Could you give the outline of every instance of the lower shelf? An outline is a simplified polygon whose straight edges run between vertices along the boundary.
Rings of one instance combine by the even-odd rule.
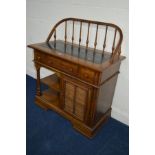
[[[58,107],[59,107],[59,94],[56,92],[50,89],[46,89],[48,90],[43,91],[41,96],[36,96],[36,99],[41,101],[45,101],[43,102],[46,103],[46,104],[42,105],[43,107],[45,105],[46,107],[46,105],[47,103]]]
[[[58,93],[57,93],[50,89],[48,89],[44,91],[43,90],[42,97],[50,102],[52,102],[56,100],[58,100]]]
[[[55,74],[57,73],[53,74],[42,79],[41,78],[41,82],[48,86],[49,87],[55,90],[56,91],[60,92],[60,84],[58,76]]]

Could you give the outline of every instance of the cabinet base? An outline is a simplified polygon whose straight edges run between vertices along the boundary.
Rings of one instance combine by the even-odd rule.
[[[73,128],[78,131],[85,136],[89,138],[93,138],[97,133],[97,132],[106,121],[110,118],[111,114],[111,109],[109,109],[103,116],[97,123],[95,123],[97,124],[92,127],[88,127],[87,125],[83,124],[73,123]]]
[[[86,125],[86,124],[80,121],[68,114],[57,106],[54,105],[49,103],[45,100],[39,96],[36,96],[35,99],[35,103],[39,106],[45,110],[51,109],[52,110],[56,112],[65,118],[69,120],[72,124],[74,129],[76,130],[85,136],[89,138],[92,138],[97,132],[100,128],[108,119],[111,115],[111,107],[100,119],[100,121],[99,119],[93,127],[90,127]]]

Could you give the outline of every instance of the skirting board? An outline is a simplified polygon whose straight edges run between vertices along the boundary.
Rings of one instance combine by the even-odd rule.
[[[41,68],[41,72],[40,77],[43,78],[50,75],[54,73],[54,72],[48,70],[43,68]],[[32,70],[26,69],[26,74],[36,79],[36,73],[35,68]]]
[[[111,117],[127,125],[129,125],[129,119],[128,114],[123,113],[121,109],[120,111],[118,108],[112,107],[112,110]]]

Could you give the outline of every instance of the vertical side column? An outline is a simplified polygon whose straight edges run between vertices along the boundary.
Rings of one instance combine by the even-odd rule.
[[[89,91],[89,95],[88,102],[89,100],[88,104],[89,103],[87,107],[88,109],[87,113],[87,117],[86,121],[88,126],[90,126],[90,127],[94,125],[94,120],[95,122],[94,118],[95,120],[96,111],[97,97],[97,89],[93,88],[92,87]]]
[[[63,109],[64,109],[65,105],[65,99],[64,101],[65,97],[65,82],[62,77],[58,77],[60,78],[60,91],[61,89],[60,94],[60,101],[59,105],[60,103],[60,108]]]
[[[35,66],[37,74],[37,81],[36,94],[37,96],[41,96],[40,82],[40,64],[39,66],[36,62],[35,65]]]

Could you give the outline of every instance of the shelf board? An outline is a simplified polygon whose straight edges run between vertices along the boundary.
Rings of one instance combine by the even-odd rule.
[[[53,89],[57,91],[60,91],[60,85],[58,76],[55,74],[53,74],[51,75],[41,79],[41,82]]]
[[[59,106],[59,98],[58,93],[55,92],[50,89],[46,89],[48,90],[43,91],[41,96],[38,97],[43,100],[44,100],[50,104],[52,104],[56,106]]]

